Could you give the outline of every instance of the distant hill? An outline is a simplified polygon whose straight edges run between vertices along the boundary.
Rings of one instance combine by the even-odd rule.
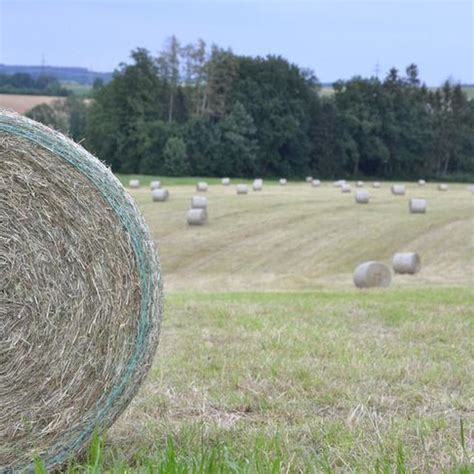
[[[75,82],[79,84],[90,85],[98,78],[106,82],[110,81],[112,77],[112,72],[98,72],[92,71],[86,68],[76,67],[44,66],[12,65],[8,65],[0,64],[0,74],[6,74],[10,75],[18,73],[24,73],[28,74],[34,78],[38,78],[40,76],[48,76],[56,78],[59,81]]]

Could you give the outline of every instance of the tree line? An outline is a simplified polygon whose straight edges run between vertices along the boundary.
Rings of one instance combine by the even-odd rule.
[[[16,73],[14,74],[0,74],[0,93],[15,94],[40,95],[62,96],[66,96],[68,93],[67,89],[63,88],[57,79],[44,75],[34,78],[29,74],[25,73]]]
[[[452,175],[468,177],[474,175],[474,101],[469,101],[459,84],[444,83],[441,88],[431,89],[421,82],[416,64],[409,65],[403,75],[393,67],[384,79],[356,77],[333,84],[334,94],[321,94],[321,86],[313,71],[303,69],[279,56],[253,57],[235,55],[232,51],[213,45],[209,47],[200,39],[196,44],[182,45],[174,35],[156,57],[143,48],[132,51],[130,64],[121,64],[108,84],[95,83],[93,100],[87,108],[71,101],[63,115],[71,122],[70,116],[75,113],[74,131],[67,123],[59,124],[117,172],[162,175],[300,177],[309,174],[323,178],[369,176],[384,178],[431,178]],[[39,114],[33,109],[30,116],[45,121],[45,109]],[[47,120],[54,122],[54,113]]]

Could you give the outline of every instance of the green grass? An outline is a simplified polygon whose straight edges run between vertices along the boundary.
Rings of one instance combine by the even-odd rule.
[[[72,82],[64,81],[60,83],[62,87],[70,91],[75,95],[81,97],[90,97],[92,93],[92,86],[83,84],[81,84],[71,81]]]
[[[151,203],[147,179],[140,177],[145,188],[132,191],[159,245],[166,292],[165,317],[158,353],[148,378],[129,408],[103,439],[95,438],[87,455],[70,463],[69,472],[161,472],[165,473],[282,472],[472,472],[474,429],[474,344],[474,225],[473,198],[464,185],[451,184],[448,193],[440,193],[430,184],[421,189],[409,183],[406,197],[392,197],[387,183],[379,190],[371,190],[372,200],[368,206],[355,205],[352,195],[343,195],[326,182],[318,189],[294,183],[284,187],[265,185],[262,192],[237,197],[233,186],[222,187],[217,180],[209,180],[209,223],[202,227],[187,227],[184,216],[198,178],[163,178],[164,185],[171,190],[168,203]],[[421,254],[423,269],[415,276],[396,276],[390,289],[358,292],[352,285],[352,270],[357,263],[370,258],[388,262],[396,250],[415,250]],[[428,198],[427,215],[409,215],[406,200],[414,195]]]

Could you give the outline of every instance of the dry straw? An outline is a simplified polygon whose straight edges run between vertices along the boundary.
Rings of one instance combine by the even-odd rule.
[[[0,368],[0,472],[33,471],[33,458],[40,457],[49,471],[84,450],[94,431],[102,432],[113,423],[131,401],[151,365],[157,345],[162,311],[162,287],[158,260],[149,231],[137,207],[119,182],[105,166],[81,147],[62,135],[16,114],[0,111]]]
[[[404,274],[414,274],[421,270],[421,261],[419,256],[417,253],[409,252],[403,252],[401,253],[395,253],[392,260],[392,265],[395,273]]]
[[[355,270],[353,276],[353,281],[358,288],[388,287],[391,283],[392,275],[390,268],[384,263],[375,261],[370,261],[360,264]]]

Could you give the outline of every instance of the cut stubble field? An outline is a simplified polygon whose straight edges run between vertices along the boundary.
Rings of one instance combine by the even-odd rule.
[[[160,346],[152,371],[135,400],[108,435],[101,468],[114,471],[173,472],[323,472],[372,471],[469,472],[472,467],[474,399],[473,329],[474,317],[474,198],[465,185],[450,185],[449,192],[439,192],[433,183],[423,187],[408,182],[406,196],[391,196],[389,182],[371,191],[371,202],[366,205],[355,204],[353,194],[343,194],[326,182],[319,189],[300,183],[264,185],[263,191],[236,196],[234,186],[225,187],[209,179],[209,223],[201,227],[186,226],[185,214],[195,190],[188,180],[162,179],[170,194],[169,202],[152,203],[148,187],[132,190],[159,245],[166,295],[165,315]],[[423,270],[415,276],[395,276],[389,289],[361,291],[354,288],[351,274],[358,263],[375,259],[389,263],[394,252],[403,250],[420,252]],[[426,197],[429,209],[425,215],[408,214],[409,197]]]

